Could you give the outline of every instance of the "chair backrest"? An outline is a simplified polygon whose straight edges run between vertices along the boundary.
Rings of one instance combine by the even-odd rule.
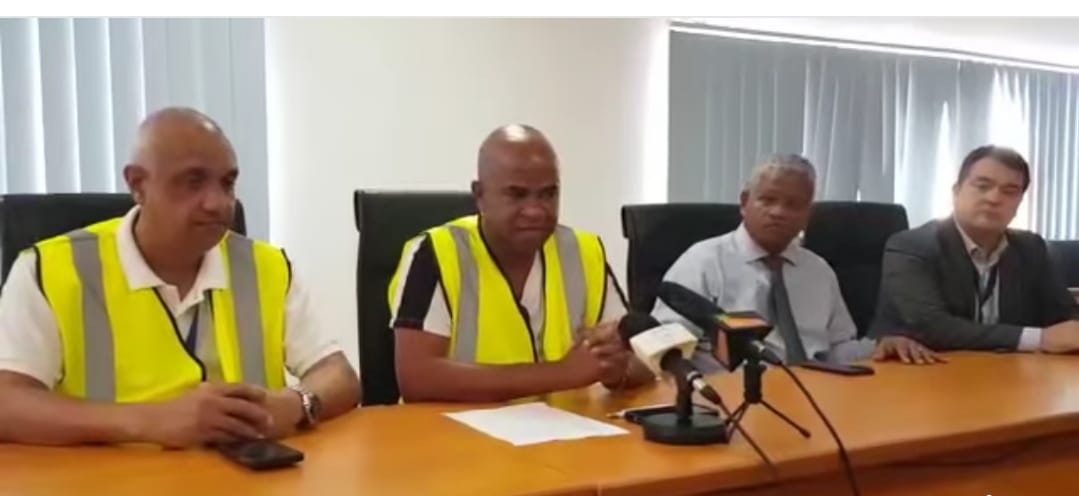
[[[909,227],[905,209],[902,205],[864,202],[836,202],[822,201],[815,204],[805,233],[804,246],[826,260],[835,271],[842,295],[860,335],[864,336],[872,321],[876,307],[880,287],[882,258],[885,245],[890,236]]]
[[[0,196],[0,257],[2,261],[0,268],[0,279],[6,280],[7,275],[19,252],[42,240],[69,232],[94,223],[122,216],[135,205],[130,195],[125,193],[58,193],[54,194],[10,194]],[[247,234],[242,204],[237,201],[233,230],[241,234]]]
[[[632,309],[650,313],[654,304],[658,287],[667,271],[686,250],[697,242],[733,231],[741,222],[740,207],[732,204],[696,203],[654,204],[628,205],[622,207],[622,224],[623,236],[628,240],[627,271],[630,305]]]
[[[354,194],[355,225],[359,233],[357,272],[357,302],[359,331],[358,340],[364,405],[393,404],[399,399],[394,357],[394,339],[390,323],[390,312],[387,294],[389,283],[399,263],[405,242],[429,228],[437,226],[459,217],[476,213],[475,204],[470,194],[465,192],[406,192],[357,190]]]
[[[1055,269],[1060,275],[1061,279],[1068,288],[1075,288],[1079,287],[1079,240],[1051,240],[1047,242],[1048,246],[1049,254]]]

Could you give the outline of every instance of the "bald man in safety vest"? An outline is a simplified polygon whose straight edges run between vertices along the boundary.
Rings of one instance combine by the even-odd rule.
[[[17,258],[0,299],[0,442],[64,445],[86,443],[148,442],[176,448],[254,438],[286,436],[355,407],[361,392],[357,377],[328,328],[319,324],[283,250],[230,231],[235,205],[234,187],[239,173],[233,148],[215,121],[192,109],[168,108],[149,116],[140,127],[130,164],[123,170],[125,179],[137,205],[125,215],[40,242]],[[286,388],[285,369],[299,378],[299,384]]]
[[[558,158],[544,134],[529,126],[509,125],[493,131],[480,147],[476,180],[471,187],[480,215],[461,218],[431,229],[407,243],[389,291],[396,346],[396,364],[399,387],[404,401],[502,401],[602,383],[609,389],[629,388],[654,380],[653,374],[628,352],[618,336],[617,321],[627,312],[622,293],[607,264],[604,249],[598,236],[558,224],[560,191]]]

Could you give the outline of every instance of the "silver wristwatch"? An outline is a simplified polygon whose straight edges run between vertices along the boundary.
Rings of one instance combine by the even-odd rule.
[[[306,389],[302,385],[288,386],[300,396],[303,413],[303,417],[297,426],[300,429],[308,429],[314,427],[317,423],[322,411],[322,406],[321,401],[317,395]]]

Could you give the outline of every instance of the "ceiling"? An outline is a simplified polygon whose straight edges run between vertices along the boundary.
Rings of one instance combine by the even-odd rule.
[[[715,17],[684,19],[689,21],[718,26],[849,40],[947,49],[1079,67],[1079,18],[1060,17],[1052,18],[892,17],[822,17],[804,18],[782,17]]]

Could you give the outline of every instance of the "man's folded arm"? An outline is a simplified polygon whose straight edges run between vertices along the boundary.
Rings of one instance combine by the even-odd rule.
[[[1002,324],[984,325],[965,318],[953,315],[947,309],[939,283],[933,275],[933,269],[921,255],[895,248],[890,242],[883,255],[882,270],[881,297],[890,299],[886,303],[892,305],[906,329],[877,329],[886,334],[891,333],[908,334],[930,348],[940,351],[957,349],[982,350],[1017,349],[1023,327]]]
[[[134,422],[131,408],[109,404],[88,402],[59,395],[51,391],[51,386],[62,374],[62,351],[57,323],[45,298],[36,281],[36,254],[28,250],[17,258],[10,271],[0,298],[0,441],[30,444],[63,445],[133,441],[138,427]]]
[[[1043,325],[1047,326],[1068,320],[1079,320],[1079,301],[1071,294],[1061,276],[1062,272],[1053,266],[1045,240],[1038,236],[1037,240],[1038,244],[1035,258],[1039,261],[1038,268],[1039,280],[1042,285],[1040,289],[1042,296],[1039,301],[1042,305]]]
[[[53,392],[35,378],[19,373],[5,370],[0,372],[0,442],[11,442],[25,444],[58,445],[135,442],[145,440],[142,432],[146,415],[144,405],[124,405],[94,402],[64,397]]]

